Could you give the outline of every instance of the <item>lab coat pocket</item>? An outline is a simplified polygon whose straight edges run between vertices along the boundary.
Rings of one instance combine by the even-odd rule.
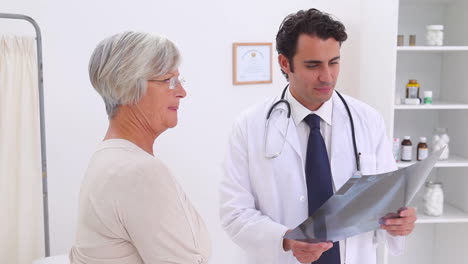
[[[376,170],[377,166],[376,161],[376,155],[372,154],[361,154],[360,159],[361,167],[361,171],[363,175],[371,175],[376,174]]]

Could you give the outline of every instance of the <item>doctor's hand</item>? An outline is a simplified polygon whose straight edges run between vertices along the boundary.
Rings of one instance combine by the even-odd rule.
[[[381,226],[382,229],[387,230],[388,233],[394,236],[406,236],[410,234],[413,230],[415,226],[415,222],[417,218],[416,216],[416,212],[415,208],[410,207],[400,211],[397,218],[391,218],[385,219],[383,224]]]
[[[313,243],[307,243],[294,240],[286,239],[286,237],[283,241],[283,247],[285,251],[293,250],[292,251],[293,254],[300,263],[308,263],[318,260],[322,253],[333,247],[333,243],[329,242]]]

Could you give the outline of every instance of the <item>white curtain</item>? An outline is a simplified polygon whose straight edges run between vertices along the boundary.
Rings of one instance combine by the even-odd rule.
[[[0,39],[0,264],[31,264],[33,260],[44,256],[44,250],[41,165],[38,88],[35,38],[6,35],[2,35]]]

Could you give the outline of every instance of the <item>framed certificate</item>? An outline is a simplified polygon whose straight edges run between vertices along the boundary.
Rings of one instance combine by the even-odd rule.
[[[272,83],[272,43],[233,43],[233,85],[253,84]]]

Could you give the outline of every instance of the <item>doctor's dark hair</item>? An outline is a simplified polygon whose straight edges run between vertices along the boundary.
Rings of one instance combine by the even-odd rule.
[[[340,22],[332,18],[331,15],[313,8],[308,10],[301,10],[296,13],[288,15],[283,21],[280,26],[276,38],[276,47],[278,54],[283,54],[288,60],[292,71],[294,73],[293,58],[296,53],[298,39],[301,34],[305,34],[317,37],[324,40],[328,39],[332,37],[341,44],[347,39],[347,35],[345,31],[345,26]],[[288,79],[287,74],[282,70],[283,75]]]

